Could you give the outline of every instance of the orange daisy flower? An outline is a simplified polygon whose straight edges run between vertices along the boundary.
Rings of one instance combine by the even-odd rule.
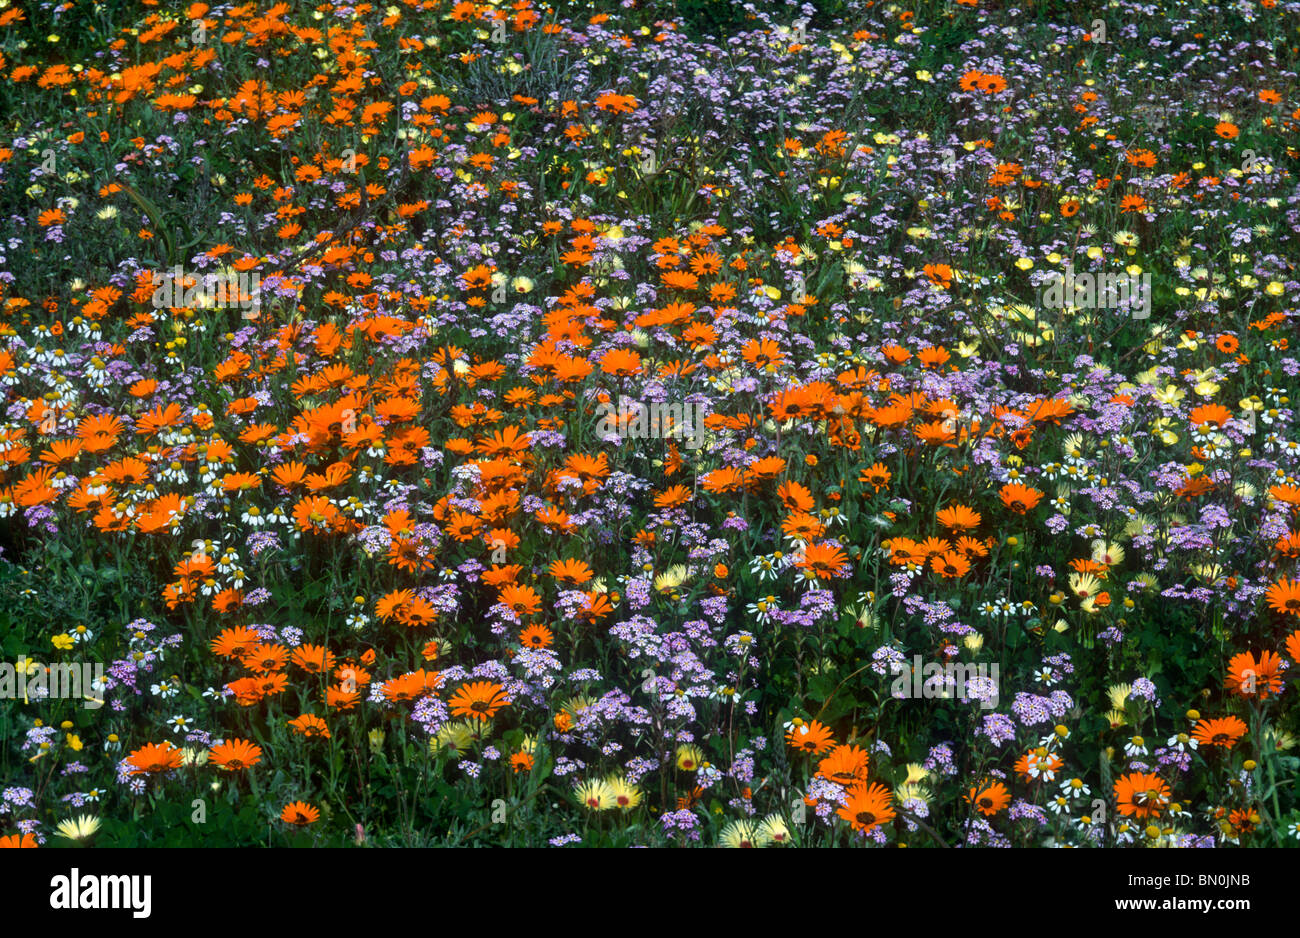
[[[503,686],[494,682],[481,681],[463,685],[448,701],[452,714],[469,719],[486,720],[493,717],[497,711],[507,705],[508,701],[505,696]]]
[[[1283,679],[1280,672],[1283,663],[1281,657],[1273,652],[1261,651],[1258,661],[1250,652],[1239,653],[1230,659],[1225,687],[1234,693],[1244,697],[1252,697],[1262,700],[1266,699],[1272,694],[1280,694],[1283,687]]]
[[[286,823],[297,826],[306,826],[319,820],[320,814],[319,810],[310,804],[302,801],[296,801],[284,806],[279,818]]]
[[[839,575],[848,565],[847,557],[841,548],[831,543],[821,543],[808,546],[803,552],[802,558],[797,561],[795,566],[805,571],[805,575],[810,579],[826,579]]]
[[[1010,795],[1005,785],[1000,782],[990,782],[986,780],[978,786],[972,787],[967,794],[967,799],[979,812],[987,817],[991,817],[1002,811],[1010,803]]]
[[[869,831],[896,818],[896,811],[891,807],[892,793],[882,785],[876,784],[869,786],[858,784],[848,790],[848,802],[837,810],[837,815],[848,821],[854,831]]]
[[[933,570],[944,578],[960,578],[970,571],[970,563],[963,554],[956,551],[948,551],[940,555],[932,556],[930,562]]]
[[[228,771],[239,771],[250,767],[261,761],[262,749],[246,740],[239,739],[225,741],[211,747],[209,751],[210,761],[219,767]]]
[[[1289,580],[1284,576],[1278,583],[1270,586],[1266,592],[1266,596],[1269,606],[1276,611],[1283,614],[1290,613],[1300,616],[1300,580]]]
[[[1201,744],[1207,746],[1221,746],[1228,749],[1233,748],[1237,742],[1248,730],[1247,725],[1235,715],[1222,718],[1198,721],[1191,735]]]
[[[788,745],[792,748],[812,754],[819,754],[831,748],[834,744],[833,737],[829,728],[815,720],[792,727],[787,733],[786,738]]]
[[[288,724],[296,733],[309,738],[315,737],[330,738],[330,732],[324,720],[318,716],[308,713],[289,721]]]
[[[869,756],[867,751],[856,746],[844,744],[836,746],[829,755],[822,759],[818,765],[817,775],[841,785],[848,786],[867,779]]]
[[[1011,510],[1019,514],[1025,514],[1036,506],[1042,498],[1044,493],[1034,488],[1017,483],[1007,483],[1002,486],[999,493],[999,497],[1004,505]]]
[[[553,634],[550,629],[543,625],[535,624],[523,630],[520,635],[520,641],[525,647],[536,648],[547,648],[553,643]]]
[[[878,492],[882,488],[887,487],[893,474],[881,463],[877,462],[860,472],[859,481],[873,486],[874,490]]]
[[[1121,815],[1142,818],[1159,817],[1170,800],[1170,793],[1165,781],[1155,774],[1136,772],[1123,776],[1114,783],[1114,797]]]
[[[290,659],[294,664],[309,672],[318,673],[332,669],[336,662],[336,655],[322,646],[309,644],[305,644],[295,649]]]
[[[965,531],[977,527],[981,521],[981,515],[968,506],[958,504],[938,511],[936,516],[940,525],[951,530]]]
[[[130,754],[126,760],[132,767],[131,774],[161,774],[180,767],[182,759],[181,750],[168,742],[160,744],[148,744]]]

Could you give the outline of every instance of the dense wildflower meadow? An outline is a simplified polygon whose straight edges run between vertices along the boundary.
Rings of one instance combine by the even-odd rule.
[[[1256,847],[1299,844],[1300,471],[1296,339],[1300,213],[1300,2],[826,0],[819,3],[490,0],[305,3],[0,0],[0,845]]]

